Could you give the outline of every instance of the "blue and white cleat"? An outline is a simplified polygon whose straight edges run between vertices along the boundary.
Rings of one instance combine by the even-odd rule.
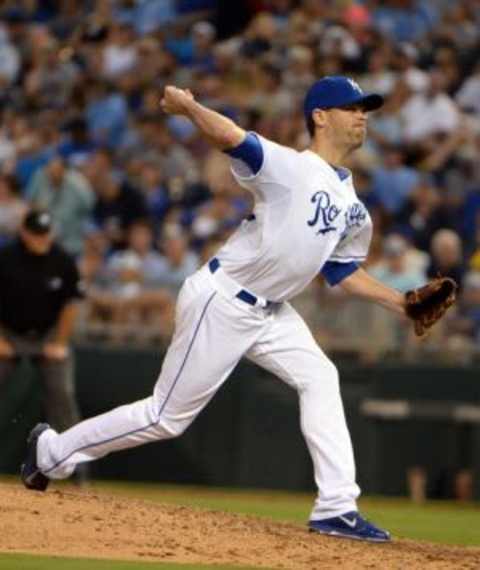
[[[387,542],[391,540],[391,536],[389,532],[378,528],[364,518],[356,511],[351,511],[339,516],[322,520],[310,520],[308,524],[310,532],[314,532],[326,535],[371,542]]]
[[[47,488],[50,480],[39,470],[37,463],[37,445],[40,435],[45,431],[50,428],[49,424],[43,423],[39,423],[31,431],[27,440],[27,451],[25,460],[21,467],[21,478],[24,485],[27,489],[41,491],[45,491]]]

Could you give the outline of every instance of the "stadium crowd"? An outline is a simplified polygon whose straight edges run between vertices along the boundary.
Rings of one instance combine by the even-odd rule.
[[[252,199],[234,183],[226,156],[210,149],[185,118],[163,116],[158,105],[165,84],[188,87],[202,103],[233,118],[243,126],[280,143],[303,150],[309,142],[301,109],[305,90],[321,75],[347,74],[368,91],[383,93],[387,104],[370,117],[369,139],[350,164],[358,194],[370,210],[376,229],[366,267],[381,280],[403,291],[419,285],[439,273],[453,277],[461,286],[460,303],[425,345],[471,349],[480,346],[480,6],[479,0],[248,0],[231,3],[219,0],[24,0],[4,1],[0,13],[0,242],[12,240],[28,204],[50,209],[59,243],[76,258],[88,294],[82,322],[88,333],[119,341],[166,339],[171,334],[174,298],[184,279],[206,260],[250,211]],[[353,349],[385,351],[414,344],[404,324],[328,289],[320,278],[297,301],[322,344],[332,346],[346,334]]]

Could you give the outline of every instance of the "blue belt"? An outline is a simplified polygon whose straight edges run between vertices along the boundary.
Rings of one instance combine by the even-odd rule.
[[[257,304],[258,300],[257,296],[256,296],[245,289],[241,289],[236,295],[236,297],[248,304],[254,306]],[[211,273],[214,274],[220,267],[220,263],[217,257],[210,259],[208,265]],[[268,300],[265,308],[267,308],[274,303]]]

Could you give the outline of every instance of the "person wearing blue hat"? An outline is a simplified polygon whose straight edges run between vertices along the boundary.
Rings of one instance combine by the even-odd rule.
[[[365,94],[355,80],[342,76],[328,76],[318,81],[311,86],[306,95],[304,102],[304,113],[308,131],[313,138],[315,131],[315,126],[323,125],[321,118],[316,115],[317,111],[328,111],[334,109],[348,111],[357,109],[364,112],[372,111],[381,107],[384,102],[384,98],[378,94]]]
[[[181,435],[208,403],[244,355],[298,391],[301,428],[312,459],[318,493],[307,525],[312,532],[373,542],[389,542],[390,534],[362,518],[356,505],[360,491],[355,478],[355,462],[339,389],[338,370],[315,340],[304,321],[289,302],[321,272],[328,283],[375,302],[400,315],[405,315],[405,296],[375,280],[359,266],[367,255],[373,226],[365,206],[357,199],[350,172],[341,166],[346,157],[363,143],[366,135],[366,113],[382,105],[381,95],[364,93],[354,81],[345,77],[324,77],[309,89],[304,104],[306,123],[312,139],[309,148],[300,152],[273,142],[256,133],[248,133],[230,119],[198,103],[190,91],[167,85],[160,105],[165,113],[187,117],[210,143],[230,156],[233,177],[254,195],[254,210],[215,255],[183,284],[177,300],[176,328],[153,393],[149,398],[87,420],[60,434],[43,423],[32,430],[21,476],[26,487],[45,491],[51,479],[66,479],[80,463],[95,460],[111,452]]]

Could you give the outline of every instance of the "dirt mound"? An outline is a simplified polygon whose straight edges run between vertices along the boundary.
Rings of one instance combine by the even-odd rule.
[[[240,515],[235,515],[114,497],[86,491],[56,490],[45,493],[28,492],[18,485],[0,483],[0,552],[23,552],[78,557],[186,562],[195,563],[219,563],[299,570],[308,570],[337,568],[341,564],[342,570],[375,569],[472,569],[480,567],[480,549],[441,546],[404,540],[400,540],[388,545],[372,545],[308,534],[304,527]]]

